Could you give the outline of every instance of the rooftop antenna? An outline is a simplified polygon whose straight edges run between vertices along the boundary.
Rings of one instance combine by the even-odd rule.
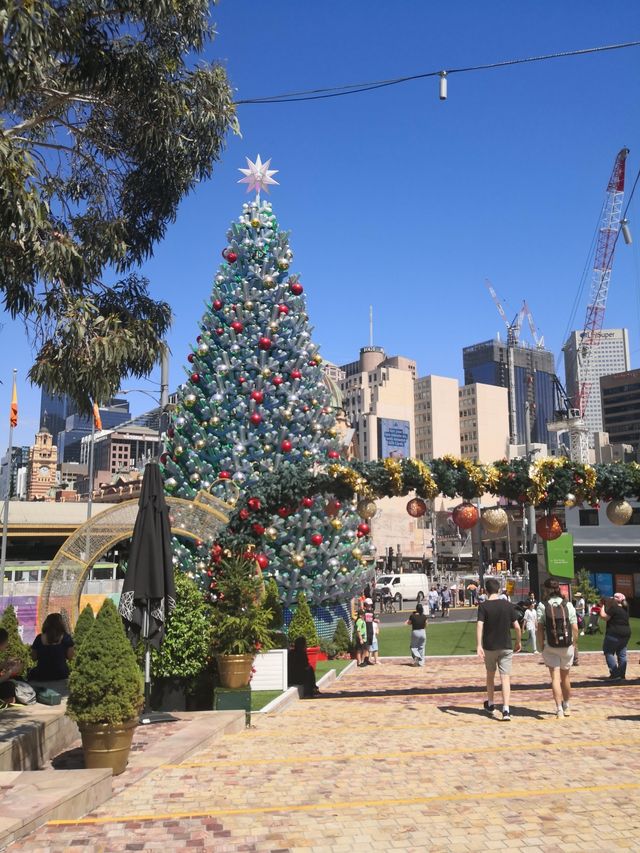
[[[373,307],[371,304],[369,307],[369,344],[372,348],[373,344]]]

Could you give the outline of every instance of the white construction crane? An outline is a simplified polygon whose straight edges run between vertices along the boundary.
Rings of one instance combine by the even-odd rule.
[[[524,315],[524,304],[511,323],[509,323],[506,313],[490,281],[485,279],[485,283],[503,321],[507,329],[507,352],[508,386],[510,444],[518,445],[516,393],[514,351],[518,344]]]

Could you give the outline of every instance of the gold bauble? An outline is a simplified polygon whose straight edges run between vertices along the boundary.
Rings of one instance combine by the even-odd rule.
[[[337,429],[334,427],[333,427],[328,430],[328,434],[329,436],[334,437],[337,435]]]
[[[330,521],[332,527],[336,530],[340,530],[341,529],[343,525],[341,520],[336,518],[335,518]]]
[[[274,322],[269,323],[269,329],[271,332],[275,332],[279,329],[279,325],[277,321],[272,321]]]
[[[574,508],[577,503],[576,496],[570,493],[565,498],[564,504],[566,508]]]
[[[313,455],[312,451],[306,450],[303,451],[303,456],[307,458]]]
[[[317,365],[321,364],[323,360],[321,356],[319,354],[315,354],[312,359],[312,360],[316,362]]]
[[[362,550],[358,547],[356,547],[352,549],[351,553],[353,557],[359,560],[362,556]]]
[[[205,442],[203,439],[199,439],[195,441],[195,446],[197,449],[201,449],[205,446]]]
[[[289,262],[285,259],[280,259],[277,264],[279,269],[284,271],[288,269],[289,267]]]
[[[375,501],[366,499],[360,500],[357,505],[357,512],[360,517],[366,520],[373,518],[377,511],[377,507]]]
[[[221,419],[217,416],[212,416],[209,422],[211,426],[215,426],[219,424],[220,420]]]
[[[274,527],[270,527],[266,529],[265,534],[266,538],[271,541],[275,541],[278,536],[278,530]]]
[[[486,532],[492,534],[497,534],[504,530],[508,524],[508,517],[506,511],[501,507],[485,509],[482,513],[482,525]]]
[[[290,409],[287,409],[283,410],[282,415],[285,420],[289,420],[292,418],[293,414],[291,410]]]
[[[184,405],[190,408],[194,406],[197,401],[197,397],[193,394],[187,394],[184,399]]]
[[[254,306],[254,304],[251,300],[247,300],[244,304],[244,308],[248,311],[252,310]]]
[[[269,444],[265,444],[263,448],[264,452],[266,453],[270,453],[272,450],[273,449],[271,445]]]
[[[305,560],[304,555],[300,554],[294,554],[291,558],[293,564],[298,567],[303,567]]]
[[[261,372],[261,376],[264,378],[268,378],[271,374],[271,370],[268,368],[264,368]]]
[[[622,500],[615,500],[610,502],[607,507],[606,512],[607,517],[611,523],[617,526],[621,526],[627,524],[631,518],[633,513],[633,509],[630,503],[624,499]]]
[[[272,289],[275,285],[275,281],[274,277],[270,275],[266,275],[263,279],[263,285],[265,289]]]
[[[261,223],[259,218],[253,218],[251,221],[251,223],[252,227],[257,228],[259,227]]]

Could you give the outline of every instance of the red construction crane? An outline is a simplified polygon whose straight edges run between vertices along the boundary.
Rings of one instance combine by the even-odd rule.
[[[582,333],[579,362],[581,380],[576,408],[584,415],[593,382],[588,371],[591,358],[600,341],[600,333],[603,327],[615,248],[620,228],[625,182],[625,166],[629,148],[623,148],[617,155],[607,189],[594,260],[589,303],[587,307],[584,328]]]

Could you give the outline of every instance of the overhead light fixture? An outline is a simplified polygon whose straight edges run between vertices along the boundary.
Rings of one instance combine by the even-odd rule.
[[[447,71],[441,71],[439,75],[440,76],[439,89],[439,96],[440,100],[446,100],[448,95],[447,90]]]
[[[621,229],[623,237],[625,244],[630,245],[632,244],[633,240],[631,232],[629,228],[629,223],[628,219],[624,218],[621,222]]]

